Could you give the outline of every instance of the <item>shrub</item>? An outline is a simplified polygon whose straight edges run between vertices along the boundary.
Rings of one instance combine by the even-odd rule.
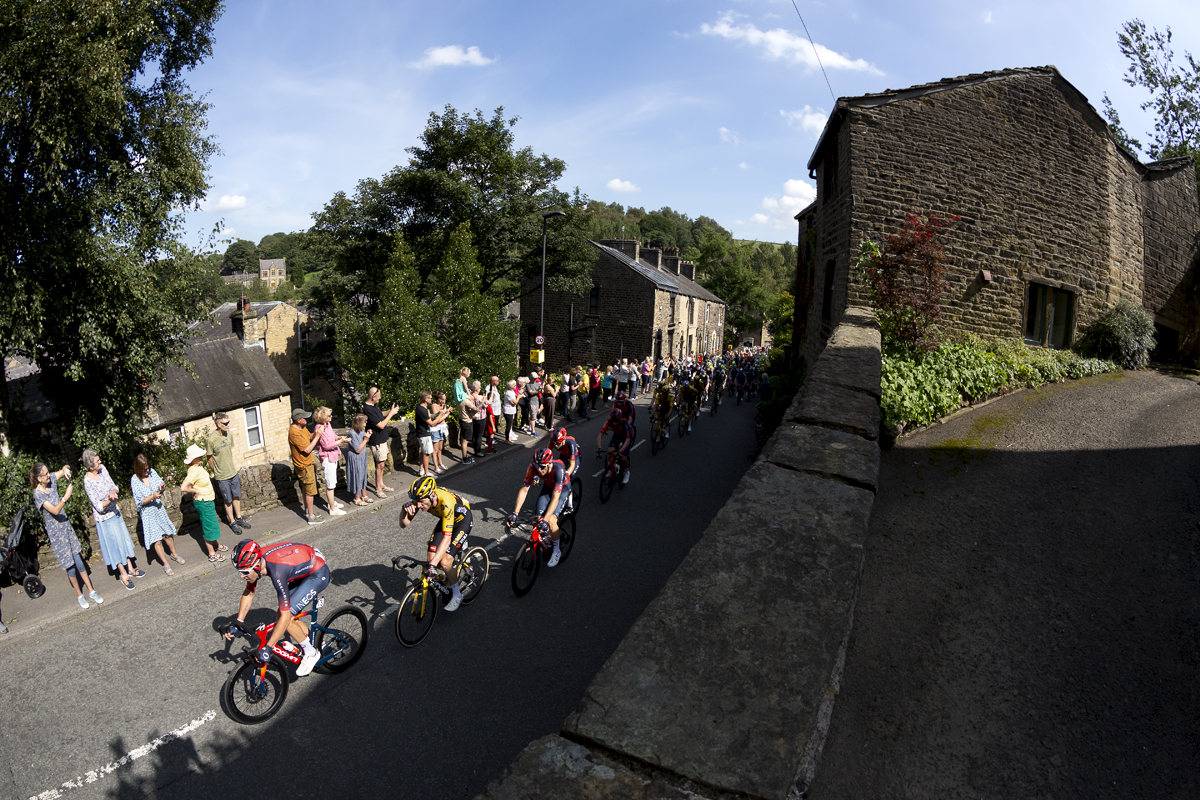
[[[1127,369],[1140,369],[1148,363],[1150,354],[1156,344],[1153,320],[1145,309],[1126,300],[1122,300],[1087,327],[1079,345],[1080,353],[1114,360]]]

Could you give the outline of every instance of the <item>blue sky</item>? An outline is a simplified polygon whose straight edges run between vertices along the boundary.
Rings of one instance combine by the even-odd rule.
[[[794,216],[814,195],[805,165],[834,101],[791,0],[609,0],[603,3],[493,2],[458,0],[437,4],[396,1],[231,0],[217,27],[214,55],[188,77],[192,88],[210,102],[209,128],[223,152],[211,161],[211,192],[202,209],[187,216],[188,243],[200,247],[217,225],[226,236],[258,240],[272,232],[304,230],[333,194],[404,164],[430,113],[446,106],[518,116],[516,143],[567,161],[562,189],[578,187],[592,199],[714,217],[739,238],[794,242]],[[1153,121],[1137,108],[1146,96],[1121,81],[1126,66],[1115,41],[1120,24],[1135,15],[1156,28],[1172,27],[1176,54],[1200,55],[1200,4],[1193,2],[1007,2],[989,3],[823,2],[796,0],[836,96],[851,96],[988,70],[1054,64],[1099,109],[1104,91],[1113,99],[1129,132],[1145,141]]]

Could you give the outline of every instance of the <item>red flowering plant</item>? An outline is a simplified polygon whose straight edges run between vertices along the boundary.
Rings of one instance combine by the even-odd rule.
[[[882,247],[870,240],[862,243],[858,260],[858,268],[879,319],[884,340],[914,352],[930,352],[939,345],[939,325],[941,321],[941,298],[946,288],[945,267],[949,260],[940,238],[940,232],[958,221],[960,217],[931,214],[924,218],[908,212],[901,232],[889,235]]]

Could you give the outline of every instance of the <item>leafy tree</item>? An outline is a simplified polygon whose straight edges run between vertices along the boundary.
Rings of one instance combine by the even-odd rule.
[[[781,273],[780,286],[781,290],[790,292],[794,289],[798,259],[798,252],[796,246],[790,242],[786,242],[779,246],[779,253],[783,261],[783,272]]]
[[[871,241],[864,241],[861,246],[858,267],[880,321],[883,338],[915,352],[935,350],[939,344],[940,300],[946,288],[945,268],[948,258],[940,239],[941,231],[959,218],[931,214],[925,219],[909,213],[900,233],[891,234],[882,247]]]
[[[269,286],[259,277],[255,277],[248,285],[245,290],[245,295],[250,302],[265,302],[271,299]]]
[[[184,324],[200,309],[182,309],[178,298],[163,294],[201,281],[198,260],[184,257],[177,240],[181,225],[180,210],[206,196],[206,163],[217,148],[204,133],[207,105],[192,94],[182,76],[211,52],[212,28],[222,9],[218,0],[165,0],[153,3],[57,0],[0,3],[0,265],[5,292],[0,293],[0,358],[21,353],[41,367],[41,385],[75,443],[107,446],[134,430],[149,400],[150,388],[169,362],[182,362]],[[10,420],[7,393],[0,393],[0,451],[6,452]],[[181,256],[162,262],[147,281],[147,268],[165,253]]]
[[[540,275],[543,209],[563,209],[567,218],[551,221],[547,228],[548,285],[555,290],[586,291],[595,254],[585,240],[588,224],[586,198],[577,189],[572,195],[557,188],[566,163],[528,148],[517,149],[512,129],[518,118],[504,119],[502,107],[489,120],[478,111],[472,116],[447,105],[442,115],[431,113],[419,145],[408,149],[410,162],[380,179],[362,180],[352,198],[340,192],[317,214],[312,232],[316,248],[334,265],[338,274],[324,281],[318,303],[331,306],[337,298],[359,296],[373,305],[393,248],[393,234],[401,232],[412,250],[418,277],[418,294],[447,251],[451,232],[461,223],[470,222],[481,268],[479,290],[508,300],[519,296],[519,277]]]
[[[1104,114],[1107,120],[1114,139],[1127,150],[1134,154],[1142,150],[1142,143],[1128,134],[1121,122],[1119,114],[1105,92],[1102,99]]]
[[[771,335],[773,347],[783,347],[791,342],[795,301],[792,294],[785,291],[778,294],[774,299],[766,314],[768,331]]]
[[[407,411],[414,408],[419,400],[419,392],[450,385],[457,373],[445,344],[435,334],[441,321],[438,309],[418,298],[419,277],[412,252],[399,235],[393,237],[393,251],[383,271],[383,283],[376,303],[369,309],[363,305],[344,302],[335,307],[333,329],[344,366],[354,378],[361,393],[370,385],[378,385],[386,398],[392,399]]]
[[[1169,27],[1163,32],[1147,28],[1143,21],[1135,18],[1123,24],[1117,36],[1121,52],[1130,62],[1123,80],[1129,85],[1146,89],[1151,95],[1151,99],[1141,104],[1141,110],[1153,110],[1156,116],[1154,132],[1146,149],[1151,158],[1162,159],[1184,156],[1196,157],[1197,178],[1200,182],[1200,63],[1190,53],[1184,52],[1184,65],[1176,65],[1171,44],[1172,33]],[[1115,120],[1119,129],[1119,119],[1114,112],[1109,121]]]
[[[748,259],[750,268],[759,276],[764,294],[768,296],[773,296],[790,287],[791,283],[785,285],[785,267],[783,257],[775,245],[767,242],[755,244],[750,251]]]
[[[640,219],[638,227],[647,246],[656,247],[676,247],[676,222],[657,212],[653,212]]]
[[[258,272],[258,261],[260,256],[254,242],[243,239],[238,239],[231,243],[227,248],[224,256],[223,267],[226,272],[254,273]]]

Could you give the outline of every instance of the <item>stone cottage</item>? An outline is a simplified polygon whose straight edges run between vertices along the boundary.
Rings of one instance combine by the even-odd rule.
[[[592,273],[593,288],[583,295],[546,291],[545,299],[546,368],[558,371],[569,365],[585,364],[610,365],[623,358],[640,360],[651,354],[658,358],[714,354],[722,349],[726,303],[695,282],[695,264],[682,260],[674,249],[645,248],[634,240],[605,240],[592,243],[598,254]],[[518,345],[524,372],[528,371],[527,359],[537,333],[541,308],[540,279],[525,279],[522,284],[520,333]]]
[[[1123,298],[1142,305],[1153,315],[1158,332],[1158,357],[1195,359],[1197,352],[1196,282],[1200,215],[1195,172],[1190,157],[1144,164],[1116,143],[1104,119],[1053,66],[984,72],[898,90],[839,99],[809,160],[809,174],[817,183],[817,200],[800,212],[794,341],[804,341],[803,354],[811,362],[848,305],[866,303],[865,291],[852,274],[861,241],[881,241],[901,228],[906,212],[961,217],[943,237],[951,261],[942,310],[949,329],[1021,338],[1032,344],[1069,348],[1083,327]]]

